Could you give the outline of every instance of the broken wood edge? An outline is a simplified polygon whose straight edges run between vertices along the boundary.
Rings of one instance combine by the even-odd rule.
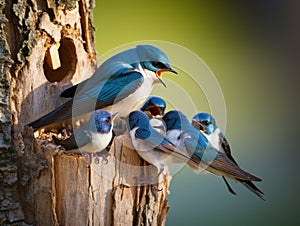
[[[141,171],[136,173],[143,173],[151,175],[148,163],[140,158],[135,150],[130,148],[130,138],[126,135],[119,136],[115,138],[109,152],[110,155],[107,164],[93,164],[88,168],[86,158],[79,155],[66,153],[61,147],[44,140],[36,140],[30,133],[26,133],[28,137],[24,136],[25,150],[24,154],[19,157],[19,164],[18,171],[20,186],[22,204],[26,222],[36,225],[68,225],[72,224],[89,225],[98,225],[129,224],[138,225],[142,224],[147,225],[164,225],[169,208],[167,198],[171,177],[167,171],[162,180],[158,186],[163,189],[161,192],[153,193],[150,185],[140,186],[134,186],[124,179],[124,172],[121,172],[123,163],[139,166]]]

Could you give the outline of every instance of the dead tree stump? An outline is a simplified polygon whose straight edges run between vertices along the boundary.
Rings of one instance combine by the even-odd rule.
[[[69,154],[48,140],[35,139],[32,130],[24,125],[62,104],[65,100],[59,96],[64,89],[92,75],[97,67],[94,45],[94,30],[91,20],[94,1],[78,0],[57,1],[51,0],[20,0],[16,1],[0,0],[0,48],[0,117],[0,225],[143,225],[163,225],[169,208],[166,201],[170,179],[168,174],[164,175],[159,185],[163,192],[153,192],[150,186],[134,186],[133,177],[139,175],[151,175],[157,170],[149,168],[148,164],[142,160],[132,148],[129,137],[124,135],[115,138],[110,150],[107,164],[101,162],[88,167],[85,158],[79,155]]]

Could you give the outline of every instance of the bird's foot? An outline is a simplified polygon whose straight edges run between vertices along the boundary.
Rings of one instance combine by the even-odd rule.
[[[104,163],[106,165],[108,162],[108,157],[109,155],[107,150],[106,149],[104,150],[103,151],[94,153],[94,156],[96,160],[96,164],[100,163],[99,162],[99,158],[102,158],[102,163]]]
[[[91,163],[92,163],[92,159],[96,160],[95,161],[95,164],[99,164],[100,161],[99,158],[102,158],[102,162],[105,164],[109,163],[108,162],[108,153],[105,149],[104,151],[93,153],[83,153],[83,157],[84,155],[85,157],[86,158],[88,167],[90,167]]]

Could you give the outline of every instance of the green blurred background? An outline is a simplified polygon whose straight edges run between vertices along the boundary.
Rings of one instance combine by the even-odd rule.
[[[176,43],[191,50],[204,60],[214,73],[222,89],[227,109],[227,120],[226,135],[230,142],[233,154],[243,168],[262,178],[264,182],[256,184],[265,192],[266,201],[262,201],[239,184],[231,182],[238,195],[231,195],[220,178],[209,174],[197,175],[186,167],[173,177],[168,198],[170,207],[166,225],[300,225],[300,201],[299,194],[300,188],[299,175],[300,171],[298,138],[300,134],[298,127],[300,123],[299,90],[300,37],[299,32],[300,20],[298,14],[300,1],[251,1],[251,3],[232,1],[168,1],[164,0],[142,1],[120,1],[96,0],[96,7],[94,13],[94,24],[96,28],[96,44],[98,56],[120,45],[141,40],[162,40]],[[201,106],[196,105],[198,111],[210,111],[206,102]],[[203,95],[201,90],[196,91],[196,97]],[[155,88],[155,94],[159,94],[161,88]],[[177,91],[167,90],[175,95]],[[172,80],[181,79],[173,76]]]

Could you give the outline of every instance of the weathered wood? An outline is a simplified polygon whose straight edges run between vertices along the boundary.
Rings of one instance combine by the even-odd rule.
[[[135,176],[146,175],[153,178],[156,174],[157,170],[142,160],[132,148],[130,139],[127,135],[116,137],[109,153],[108,162],[93,163],[89,168],[85,158],[81,156],[68,153],[64,151],[59,147],[46,141],[40,140],[32,145],[32,150],[25,150],[25,154],[21,159],[22,171],[21,173],[23,182],[21,186],[23,201],[23,206],[32,207],[25,209],[26,219],[35,225],[154,225],[163,225],[169,208],[167,204],[166,197],[169,193],[168,189],[170,180],[168,173],[162,176],[158,186],[163,191],[157,191],[152,189],[151,185],[136,186]],[[28,138],[29,145],[32,138]]]
[[[91,21],[92,1],[79,0],[61,1],[32,0],[16,1],[0,0],[0,43],[1,47],[0,62],[0,166],[0,225],[7,225],[76,225],[164,225],[168,208],[166,197],[170,180],[168,173],[160,178],[159,188],[163,188],[162,192],[153,191],[150,186],[135,186],[135,176],[145,175],[149,177],[155,177],[157,170],[142,160],[132,148],[130,140],[127,135],[116,137],[111,148],[107,164],[101,162],[97,164],[93,163],[89,169],[83,156],[67,153],[50,141],[49,134],[41,134],[40,139],[34,138],[33,131],[24,125],[53,109],[66,101],[58,95],[66,88],[90,76],[96,69],[96,58],[94,46],[94,31]]]

